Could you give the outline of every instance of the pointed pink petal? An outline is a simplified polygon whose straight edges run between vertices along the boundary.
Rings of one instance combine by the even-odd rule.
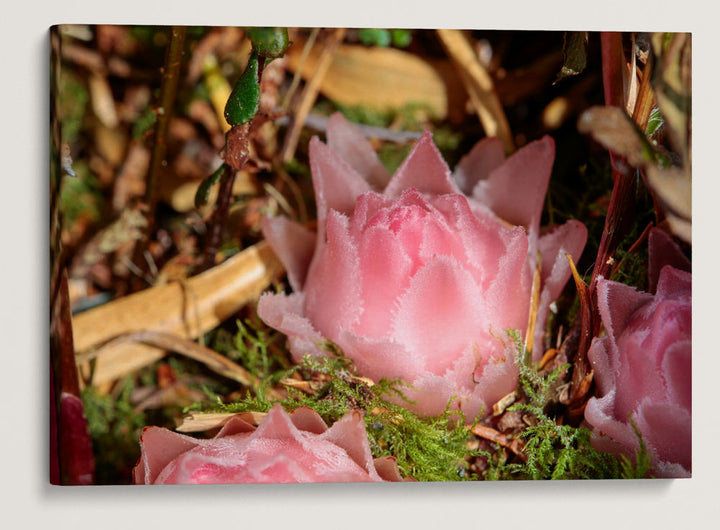
[[[633,314],[638,308],[652,300],[653,296],[648,293],[640,292],[632,287],[616,282],[599,278],[597,284],[597,294],[598,306],[602,321],[608,335],[614,343],[620,336],[631,320]]]
[[[294,439],[299,439],[300,434],[298,429],[282,406],[278,404],[273,406],[254,432],[251,436],[252,439],[283,439],[287,438]]]
[[[691,340],[676,342],[667,348],[662,364],[662,370],[666,377],[669,401],[688,411],[692,411],[692,351]]]
[[[501,255],[505,250],[502,231],[508,234],[509,230],[492,215],[474,215],[466,198],[458,194],[450,194],[433,198],[432,204],[427,204],[428,215],[425,223],[424,234],[420,249],[420,257],[424,261],[437,254],[453,256],[473,271],[473,275],[478,283],[484,287],[484,278],[496,276],[494,268],[498,263]],[[500,233],[494,229],[500,229]]]
[[[570,254],[575,264],[579,260],[587,240],[587,229],[580,221],[571,220],[540,237],[537,245],[541,255],[541,291],[536,320],[534,338],[533,360],[538,361],[543,352],[542,346],[545,333],[545,326],[549,313],[549,305],[560,296],[571,275],[571,269],[566,254]]]
[[[192,449],[200,444],[199,440],[191,437],[174,432],[164,428],[154,427],[144,427],[140,439],[141,457],[133,471],[134,483],[139,484],[153,484],[166,466],[178,456]]]
[[[239,415],[231,417],[214,437],[217,438],[222,438],[226,436],[232,436],[236,434],[251,432],[255,431],[255,426],[250,424],[244,420]]]
[[[474,147],[464,156],[460,160],[453,174],[454,179],[460,189],[465,195],[470,196],[472,191],[479,181],[487,179],[491,172],[500,166],[505,160],[504,150],[501,141],[495,137],[486,137],[476,143]]]
[[[406,400],[404,400],[398,396],[389,396],[388,400],[409,409],[419,415],[427,417],[439,416],[445,411],[451,399],[453,400],[450,408],[457,411],[460,401],[463,412],[468,405],[467,392],[463,389],[458,389],[456,382],[450,378],[433,374],[428,372],[423,372],[419,377],[408,382],[411,386],[399,388]],[[415,404],[407,403],[409,401]]]
[[[353,360],[358,372],[376,381],[382,378],[399,378],[405,381],[412,381],[424,368],[423,358],[390,338],[374,338],[358,335],[348,330],[343,330],[337,341],[346,355]]]
[[[363,193],[371,191],[370,185],[351,167],[317,138],[313,137],[310,143],[309,150],[310,162],[317,205],[318,233],[318,238],[324,238],[324,226],[329,210],[333,210],[348,215],[354,210],[356,198]]]
[[[665,266],[660,271],[657,287],[657,296],[663,298],[680,298],[689,299],[691,297],[692,283],[692,277],[691,273],[676,269],[671,266]]]
[[[289,345],[295,361],[299,363],[306,354],[315,356],[324,354],[317,345],[325,341],[325,337],[316,330],[308,318],[304,316],[303,306],[305,298],[303,294],[294,294],[290,295],[265,293],[261,297],[258,303],[258,316],[268,325],[288,336]]]
[[[335,423],[324,433],[319,438],[332,443],[345,450],[352,460],[368,473],[372,478],[378,480],[380,479],[375,468],[373,458],[370,449],[364,421],[361,413],[357,410],[351,410]]]
[[[649,292],[655,293],[661,269],[667,265],[683,271],[691,271],[691,264],[687,257],[683,254],[679,246],[674,241],[671,236],[664,231],[658,228],[651,228],[649,235],[649,261],[648,268]]]
[[[526,265],[529,242],[524,230],[519,227],[511,229],[505,229],[504,240],[505,250],[497,261],[497,271],[494,277],[489,278],[489,282],[483,286],[484,290],[483,301],[492,315],[491,320],[495,327],[495,332],[503,333],[508,329],[516,329],[525,335],[528,318],[532,281],[530,271]],[[512,299],[513,303],[507,304],[508,300]]]
[[[556,227],[551,231],[541,236],[538,243],[538,249],[542,255],[541,272],[542,287],[548,291],[551,300],[556,299],[562,291],[571,274],[570,266],[565,253],[569,254],[576,264],[579,260],[587,240],[587,230],[584,224],[575,220],[570,220],[564,224]]]
[[[397,482],[404,481],[399,471],[396,458],[392,456],[386,456],[384,457],[376,458],[374,461],[375,468],[378,474],[384,481]]]
[[[327,143],[329,148],[338,155],[376,190],[381,191],[385,188],[391,176],[379,159],[374,149],[361,132],[338,112],[333,114],[328,120],[327,129]]]
[[[358,250],[349,233],[349,221],[345,216],[334,210],[330,210],[327,222],[327,245],[317,253],[315,263],[308,276],[305,306],[305,313],[316,328],[328,338],[334,341],[342,329],[352,329],[362,313],[362,301],[360,297],[360,282],[347,280],[360,277]]]
[[[552,169],[555,152],[554,140],[548,135],[541,139],[528,144],[506,159],[502,165],[494,170],[486,180],[479,181],[473,191],[473,197],[489,206],[501,218],[513,224],[536,228],[539,224],[546,192]]]
[[[667,403],[655,402],[649,398],[638,409],[637,415],[634,419],[643,437],[644,441],[654,458],[654,463],[661,462],[671,462],[680,464],[686,471],[690,471],[691,467],[692,432],[690,411]]]
[[[633,333],[627,333],[616,340],[618,349],[621,354],[619,358],[618,371],[616,375],[617,394],[615,400],[615,413],[617,418],[625,418],[629,412],[635,412],[643,399],[650,399],[654,402],[662,402],[666,401],[667,391],[666,386],[660,370],[661,360],[654,355],[658,351],[641,339],[650,329],[633,329]]]
[[[283,217],[262,217],[262,232],[275,253],[277,254],[287,271],[288,278],[293,291],[298,292],[302,290],[315,247],[316,234],[301,225]]]
[[[503,352],[500,356],[494,356],[482,368],[481,373],[475,372],[474,379],[476,385],[469,404],[464,410],[468,421],[472,421],[481,411],[485,416],[490,412],[492,405],[517,388],[518,367],[515,363],[515,347],[507,338],[507,346],[503,348],[500,344],[496,347]],[[495,342],[500,342],[495,336]]]
[[[467,345],[469,337],[473,337],[486,321],[483,305],[483,296],[471,275],[452,257],[439,255],[429,260],[412,279],[407,290],[398,300],[398,310],[393,322],[393,338],[407,348],[425,359],[425,370],[440,375],[452,365],[460,353]]]
[[[371,226],[361,233],[359,245],[361,296],[363,303],[363,310],[356,328],[361,329],[364,336],[378,338],[388,335],[390,326],[387,316],[387,308],[408,286],[412,272],[413,264],[396,235],[390,229],[380,226]]]
[[[388,197],[397,197],[406,189],[414,188],[423,193],[437,195],[449,193],[459,193],[458,189],[451,177],[450,171],[440,152],[433,142],[431,133],[426,131],[417,142],[411,151],[392,177],[384,193]]]
[[[295,409],[290,413],[290,417],[293,423],[298,429],[316,434],[322,434],[328,430],[327,424],[324,421],[316,411],[308,407],[303,406]]]
[[[612,392],[600,398],[594,397],[588,400],[584,414],[586,420],[593,428],[591,443],[598,451],[631,457],[639,445],[638,439],[631,425],[627,420],[627,415],[622,422],[615,419],[614,406],[615,392],[614,388]]]
[[[220,431],[216,434],[214,438],[221,438],[227,436],[232,436],[237,434],[254,432],[255,427],[243,419],[238,415],[231,418],[224,424]]]
[[[597,388],[595,393],[601,397],[613,392],[616,387],[616,375],[618,368],[619,361],[610,348],[610,338],[606,337],[598,338],[594,338],[588,351],[588,357],[591,367],[594,372],[594,380]]]

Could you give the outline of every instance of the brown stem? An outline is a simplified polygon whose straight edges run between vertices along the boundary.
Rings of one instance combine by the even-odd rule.
[[[597,280],[601,277],[608,278],[615,263],[614,255],[619,244],[627,232],[627,228],[634,214],[634,207],[636,192],[636,181],[633,170],[622,157],[610,152],[610,158],[614,183],[610,202],[588,291],[589,299],[589,315],[583,318],[580,342],[574,363],[572,400],[576,403],[583,397],[579,391],[584,387],[586,391],[589,386],[585,383],[590,370],[587,354],[592,338],[599,334],[601,321],[597,308]],[[622,49],[622,33],[601,33],[603,80],[606,105],[619,107],[623,109],[625,100],[622,76],[625,65]]]
[[[199,272],[207,270],[214,266],[217,252],[221,241],[222,231],[228,216],[236,172],[229,166],[226,163],[223,167],[223,172],[220,179],[220,184],[217,197],[217,201],[213,211],[211,223],[206,245],[204,259]]]
[[[223,157],[225,161],[223,172],[220,179],[220,184],[217,201],[213,211],[209,233],[206,243],[204,258],[200,268],[200,272],[207,270],[215,265],[216,254],[219,248],[223,229],[226,223],[229,212],[236,172],[242,170],[249,158],[249,138],[251,129],[256,119],[255,117],[249,122],[232,127],[226,135]],[[258,58],[258,81],[260,82],[267,59],[261,54]]]
[[[143,201],[146,208],[145,214],[148,222],[141,239],[137,241],[133,258],[134,263],[142,272],[147,272],[149,266],[144,258],[144,252],[156,228],[156,212],[159,174],[163,166],[167,165],[167,141],[170,120],[172,116],[180,75],[186,27],[182,26],[172,26],[170,32],[170,41],[166,51],[161,88],[160,102],[155,129],[154,143],[146,183],[146,188]]]

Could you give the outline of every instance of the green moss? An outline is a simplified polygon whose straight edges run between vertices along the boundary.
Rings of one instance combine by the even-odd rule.
[[[96,470],[96,484],[128,484],[131,480],[131,471],[140,456],[138,441],[142,429],[146,424],[146,417],[144,413],[135,411],[130,401],[130,396],[134,386],[132,378],[126,378],[122,383],[120,395],[116,397],[100,394],[92,387],[85,388],[82,393],[84,408],[92,441]]]
[[[308,395],[289,388],[288,398],[280,402],[288,412],[302,406],[313,408],[330,425],[352,410],[358,410],[363,414],[373,457],[395,456],[402,476],[411,476],[420,481],[458,480],[466,478],[467,465],[465,458],[468,453],[466,445],[468,438],[464,419],[460,413],[447,411],[434,419],[419,417],[404,407],[388,401],[389,396],[402,396],[403,384],[399,381],[382,380],[373,385],[356,375],[351,361],[340,353],[336,346],[327,343],[328,357],[306,357],[300,365],[274,374],[273,379],[286,377],[298,369],[304,376],[303,380],[316,382],[318,386],[316,393]],[[250,395],[232,403],[222,403],[218,400],[210,406],[197,404],[191,409],[231,412],[259,411],[266,412],[276,403],[264,397],[261,391],[254,396]],[[262,359],[267,344],[256,343],[245,352],[246,358],[254,348],[256,356],[249,366],[254,366],[257,372],[267,374]],[[246,330],[241,332],[247,341]]]
[[[83,160],[73,162],[73,167],[77,177],[64,176],[61,183],[60,206],[65,225],[69,227],[82,215],[86,216],[91,223],[99,221],[104,205],[104,201],[97,178],[92,174]]]
[[[557,419],[547,414],[546,409],[551,401],[554,387],[560,376],[570,365],[564,365],[548,374],[541,374],[533,364],[524,362],[524,352],[520,333],[512,329],[508,334],[514,341],[516,346],[516,363],[519,369],[519,390],[525,398],[524,402],[517,403],[508,408],[509,411],[521,411],[533,419],[533,425],[527,427],[520,436],[525,440],[524,451],[528,461],[522,464],[500,465],[491,460],[487,478],[494,479],[533,479],[537,480],[618,478],[622,476],[620,459],[612,455],[597,451],[590,444],[590,431],[585,428],[568,425],[558,424]]]
[[[78,136],[89,101],[89,94],[87,88],[78,77],[69,72],[64,72],[60,78],[59,101],[63,140],[73,146]]]

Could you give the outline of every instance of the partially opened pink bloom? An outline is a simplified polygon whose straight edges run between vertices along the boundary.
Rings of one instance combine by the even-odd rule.
[[[585,410],[585,418],[593,429],[592,443],[599,450],[633,457],[640,443],[627,415],[632,417],[652,458],[653,474],[659,477],[688,477],[691,471],[691,274],[681,269],[689,269],[690,264],[666,233],[654,228],[650,234],[650,282],[651,293],[640,292],[621,283],[604,280],[598,281],[598,305],[607,336],[594,340],[588,353],[595,375],[597,397],[590,398]]]
[[[363,419],[358,411],[350,412],[329,428],[315,411],[303,406],[289,414],[279,405],[275,405],[257,428],[237,417],[232,418],[213,439],[199,439],[157,427],[144,428],[141,438],[141,458],[134,470],[135,484],[180,484],[357,482],[402,481],[394,457],[372,459]]]
[[[306,355],[327,355],[321,345],[329,338],[353,361],[361,374],[373,379],[400,378],[413,386],[403,393],[418,404],[410,408],[423,415],[440,415],[453,397],[453,407],[473,417],[516,387],[517,376],[513,347],[505,332],[510,328],[526,333],[537,255],[541,255],[539,308],[534,340],[540,345],[550,304],[559,294],[570,275],[566,252],[577,261],[586,241],[586,228],[573,220],[542,236],[539,232],[540,217],[554,158],[554,142],[549,136],[528,145],[506,159],[498,139],[486,139],[477,144],[452,175],[428,132],[424,133],[395,174],[390,177],[363,136],[338,113],[329,119],[327,146],[314,137],[310,144],[310,159],[318,213],[317,234],[284,218],[266,218],[262,230],[286,267],[293,294],[264,294],[257,309],[263,321],[286,334],[296,362]],[[540,346],[533,351],[536,359],[542,354]]]

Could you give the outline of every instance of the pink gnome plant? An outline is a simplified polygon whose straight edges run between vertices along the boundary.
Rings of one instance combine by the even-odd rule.
[[[583,224],[572,220],[541,235],[540,217],[554,159],[554,141],[549,137],[530,143],[506,159],[500,140],[482,139],[459,163],[453,174],[426,131],[392,177],[385,169],[367,140],[338,113],[328,120],[327,145],[314,137],[310,144],[310,161],[317,206],[317,233],[283,217],[265,218],[263,232],[287,269],[292,294],[264,294],[259,301],[258,314],[269,325],[287,335],[292,356],[298,362],[306,355],[329,355],[323,345],[330,339],[353,361],[360,374],[373,379],[398,378],[412,385],[402,393],[415,404],[406,406],[420,415],[435,416],[445,411],[449,403],[471,419],[517,387],[515,348],[505,331],[515,328],[526,336],[535,274],[539,270],[539,301],[533,339],[535,345],[541,345],[550,303],[559,295],[571,274],[566,253],[577,261],[586,242],[587,232]],[[532,355],[536,361],[543,352],[536,346]]]
[[[133,472],[135,484],[189,484],[359,482],[403,481],[393,457],[372,458],[363,419],[358,411],[349,412],[329,428],[315,410],[302,406],[288,414],[280,405],[275,405],[257,428],[237,416],[231,418],[213,439],[199,439],[158,427],[145,427],[141,437],[141,457]]]
[[[598,450],[633,458],[640,444],[634,425],[639,432],[651,458],[652,475],[664,478],[690,477],[691,471],[691,317],[692,312],[690,263],[670,237],[659,229],[652,229],[649,236],[649,292],[641,292],[618,282],[601,279],[598,283],[598,306],[607,335],[594,340],[588,353],[595,375],[596,395],[588,401],[585,411],[585,419],[592,428],[591,444]]]

